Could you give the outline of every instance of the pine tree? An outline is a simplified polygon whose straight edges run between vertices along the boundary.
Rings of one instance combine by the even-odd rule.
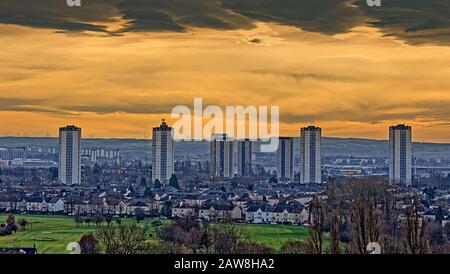
[[[172,174],[171,178],[169,180],[169,186],[171,186],[177,189],[179,189],[179,185],[177,177],[175,174]]]
[[[145,177],[142,177],[141,180],[140,185],[144,187],[147,187],[147,181]]]
[[[276,176],[272,176],[269,180],[269,183],[276,184],[278,183],[278,178],[277,180]]]
[[[144,193],[145,196],[149,197],[153,197],[154,195],[154,194],[150,188],[148,187],[146,187]]]
[[[439,206],[436,212],[435,217],[436,223],[437,221],[440,225],[442,222],[442,221],[445,217],[444,211],[443,211],[442,207]]]
[[[161,182],[160,183],[159,179],[156,179],[154,183],[154,189],[158,189],[162,187]]]

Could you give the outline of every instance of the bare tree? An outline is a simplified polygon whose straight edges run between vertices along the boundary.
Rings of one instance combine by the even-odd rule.
[[[196,227],[191,228],[187,234],[186,235],[186,247],[190,249],[191,249],[192,253],[196,254],[198,251],[200,249],[207,246],[208,244],[209,237],[207,232],[204,228],[200,226],[196,226]]]
[[[26,230],[26,228],[29,222],[25,219],[20,219],[18,222],[19,226],[23,229],[21,230]]]
[[[77,227],[81,225],[82,225],[83,220],[82,220],[81,216],[77,213],[74,215],[74,219],[76,226]]]
[[[104,219],[108,226],[110,225],[113,219],[113,216],[110,214],[106,214],[105,216],[104,214]]]
[[[7,216],[6,225],[6,229],[7,229],[11,232],[17,232],[17,225],[15,223],[15,215],[13,213],[9,213]]]
[[[427,227],[427,237],[429,241],[430,246],[433,253],[439,253],[439,250],[441,250],[441,246],[445,245],[447,241],[446,241],[444,233],[444,229],[442,225],[442,224],[437,221],[433,222],[430,222]]]
[[[195,254],[197,253],[202,249],[206,249],[209,245],[209,238],[207,228],[205,225],[201,225],[195,218],[191,217],[177,218],[173,223],[163,226],[159,229],[157,231],[160,241],[161,249],[168,253],[181,253],[184,251],[191,252]],[[160,223],[156,224],[160,226]]]
[[[306,245],[304,241],[298,241],[288,240],[281,247],[279,252],[282,254],[305,254],[306,252]]]
[[[98,254],[99,252],[98,243],[92,233],[90,233],[82,236],[79,242],[79,243],[81,250],[81,254]]]
[[[380,214],[376,207],[374,199],[370,198],[367,201],[363,196],[359,196],[356,201],[353,207],[352,213],[353,229],[353,234],[352,249],[354,253],[363,254],[367,253],[366,249],[368,244],[371,242],[379,242],[380,238],[380,231],[381,225]]]
[[[144,210],[140,208],[136,208],[135,213],[135,217],[137,222],[139,223],[139,222],[144,220],[146,216],[145,212]]]
[[[404,245],[406,254],[426,254],[430,253],[430,247],[427,238],[427,220],[420,215],[418,211],[420,206],[419,199],[415,195],[413,205],[406,211],[406,227]]]
[[[101,212],[97,212],[93,215],[92,219],[96,226],[101,226],[104,220],[105,220],[104,216]]]
[[[320,201],[318,197],[315,197],[311,202],[310,211],[310,215],[311,225],[309,229],[308,236],[306,243],[306,252],[316,254],[323,254],[323,233],[324,215],[324,211]]]
[[[245,232],[235,223],[231,220],[225,220],[220,223],[217,223],[211,226],[209,231],[209,235],[214,252],[218,254],[231,254],[235,252],[237,247],[239,243],[244,241],[248,238]]]
[[[176,226],[172,224],[162,226],[160,229],[157,230],[157,234],[160,241],[160,245],[163,252],[163,253],[172,254],[177,254],[181,253],[182,249],[182,244],[179,240],[180,236],[180,231]]]
[[[103,251],[107,254],[142,254],[149,253],[149,246],[146,242],[148,234],[146,227],[140,227],[134,224],[130,225],[125,225],[121,224],[116,226],[105,226],[99,229],[95,233],[95,237],[98,241]]]
[[[340,254],[339,239],[339,228],[340,224],[337,213],[336,211],[333,211],[331,215],[331,219],[330,236],[330,240],[329,253],[334,254]]]

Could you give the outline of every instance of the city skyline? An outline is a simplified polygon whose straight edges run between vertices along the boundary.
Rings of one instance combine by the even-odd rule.
[[[235,177],[247,177],[253,173],[251,165],[252,159],[252,144],[253,140],[228,138],[227,134],[212,134],[209,143],[209,154],[210,174],[211,178],[222,178],[231,179]],[[413,176],[412,127],[404,124],[389,126],[389,183],[394,184],[403,184],[411,187]],[[322,152],[321,139],[322,128],[311,125],[300,129],[299,168],[299,183],[304,184],[322,184]],[[81,157],[83,149],[81,145],[81,128],[71,125],[59,128],[59,147],[58,180],[65,184],[79,183],[81,176]],[[163,118],[160,125],[152,129],[155,137],[152,141],[151,153],[152,163],[152,181],[166,184],[174,173],[174,149],[172,133],[173,129]],[[283,181],[295,179],[294,156],[294,137],[279,136],[276,154],[276,164],[277,178]],[[88,156],[92,159],[92,154],[95,150],[91,149]]]
[[[450,143],[450,114],[448,110],[450,86],[450,51],[448,37],[448,25],[437,12],[446,9],[431,3],[422,3],[420,7],[406,5],[408,1],[396,1],[386,8],[375,12],[360,3],[352,7],[338,1],[286,1],[286,6],[264,1],[258,5],[253,0],[243,4],[229,0],[225,4],[214,1],[207,5],[198,1],[188,0],[155,7],[153,2],[122,1],[122,5],[101,2],[76,9],[66,7],[62,1],[47,1],[45,10],[32,5],[20,5],[19,1],[3,1],[0,5],[0,49],[4,54],[0,55],[0,135],[57,135],[53,129],[62,124],[76,124],[86,129],[85,136],[102,137],[141,138],[150,136],[149,128],[163,116],[171,123],[170,110],[177,105],[190,105],[194,97],[202,97],[208,105],[280,105],[280,135],[296,136],[298,128],[311,123],[327,129],[324,136],[388,139],[384,129],[392,124],[407,123],[415,128],[415,140],[445,143]],[[401,11],[407,6],[408,10],[423,11],[437,21],[431,25],[422,17],[405,20]],[[21,9],[25,17],[17,17],[14,7]],[[135,18],[137,10],[143,10],[145,16]],[[171,14],[166,19],[156,14]],[[449,3],[439,3],[447,8]]]

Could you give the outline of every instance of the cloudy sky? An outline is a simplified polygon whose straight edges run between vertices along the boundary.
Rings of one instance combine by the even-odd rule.
[[[415,141],[450,142],[450,0],[384,0],[381,8],[368,8],[364,0],[143,0],[84,0],[82,8],[68,8],[63,0],[1,0],[0,5],[0,135],[56,135],[58,127],[68,124],[82,126],[84,137],[149,137],[151,127],[157,125],[162,117],[169,118],[172,107],[182,104],[192,105],[194,97],[202,97],[205,105],[280,105],[282,135],[298,135],[300,127],[311,124],[321,126],[325,136],[387,139],[387,126],[397,123],[407,123],[413,126]]]

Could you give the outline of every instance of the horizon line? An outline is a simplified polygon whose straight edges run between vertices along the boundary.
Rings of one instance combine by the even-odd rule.
[[[153,140],[153,138],[148,138],[126,137],[82,137],[82,139],[93,140],[95,139],[100,140],[144,140],[149,141]],[[389,141],[389,139],[375,139],[360,137],[346,137],[326,136],[322,136],[322,138],[335,139],[355,139],[373,141]],[[57,140],[58,136],[24,136],[4,135],[0,135],[0,138],[50,138],[56,138]],[[422,143],[437,144],[450,145],[450,142],[443,142],[421,141],[412,141],[412,143]],[[175,142],[185,142],[206,141],[210,141],[210,139],[206,139],[198,140],[193,139],[191,140],[180,140]],[[300,136],[293,136],[286,135],[282,136],[277,136],[280,137],[300,138]],[[236,141],[239,139],[234,139],[232,141]]]

